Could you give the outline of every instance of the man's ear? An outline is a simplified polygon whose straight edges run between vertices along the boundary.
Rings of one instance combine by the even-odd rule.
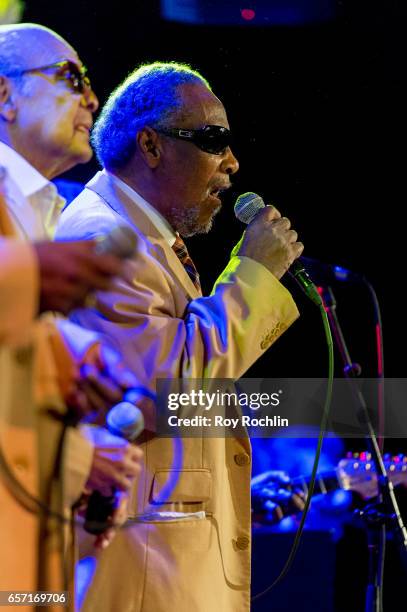
[[[17,112],[17,110],[14,104],[11,93],[12,91],[10,80],[4,76],[0,75],[0,117],[4,120],[8,122],[14,122]]]
[[[159,135],[155,130],[146,126],[137,133],[137,143],[139,152],[145,162],[151,168],[155,168],[159,165],[162,151]]]

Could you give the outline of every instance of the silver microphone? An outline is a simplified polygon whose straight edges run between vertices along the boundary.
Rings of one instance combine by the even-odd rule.
[[[130,442],[132,442],[140,435],[144,428],[144,418],[141,410],[131,403],[127,401],[124,401],[111,408],[107,415],[106,419],[107,427],[112,434],[123,438]]]
[[[110,409],[106,418],[107,428],[112,434],[125,439],[129,442],[133,442],[144,429],[144,418],[142,413],[139,408],[127,401],[123,401]],[[102,495],[99,491],[93,491],[89,498],[84,523],[84,529],[89,533],[96,535],[103,533],[109,525],[109,519],[113,513],[117,502],[116,493],[114,488],[109,496]]]
[[[122,225],[118,225],[112,229],[109,233],[96,238],[95,252],[98,254],[111,254],[121,259],[129,258],[135,254],[137,247],[137,238],[133,231],[128,226]]]
[[[239,196],[236,201],[234,209],[236,217],[245,224],[249,224],[254,219],[261,209],[266,206],[261,196],[253,192],[248,192]],[[322,306],[322,300],[315,285],[309,276],[300,258],[292,263],[288,272],[298,283],[301,288],[310,299],[318,306]]]

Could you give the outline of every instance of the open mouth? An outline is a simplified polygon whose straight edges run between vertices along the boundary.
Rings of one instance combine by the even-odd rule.
[[[215,199],[219,202],[221,202],[221,198],[220,197],[223,192],[225,192],[228,187],[223,187],[215,186],[215,187],[211,189],[209,193],[209,197]]]

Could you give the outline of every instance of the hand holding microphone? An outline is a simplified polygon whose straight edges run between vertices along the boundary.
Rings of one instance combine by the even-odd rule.
[[[91,474],[87,483],[87,488],[94,489],[89,499],[85,518],[84,529],[90,533],[99,536],[109,530],[115,517],[115,510],[123,498],[120,492],[128,493],[135,477],[140,473],[143,452],[132,443],[144,429],[144,419],[140,409],[128,402],[121,402],[110,410],[106,419],[107,428],[91,428],[87,431],[95,447],[95,451]],[[107,539],[111,539],[112,531]]]
[[[111,277],[120,275],[122,268],[122,260],[133,255],[136,249],[136,239],[134,234],[127,226],[118,226],[105,236],[93,240],[34,243],[33,248],[37,257],[40,285],[39,312],[50,311],[57,311],[66,315],[72,310],[83,305],[88,294],[94,290],[106,290],[110,287]]]
[[[309,298],[319,307],[322,303],[321,298],[315,286],[309,277],[302,263],[298,259],[303,251],[304,245],[298,241],[298,233],[291,228],[291,223],[288,218],[282,217],[279,211],[273,206],[265,206],[263,199],[255,193],[249,192],[238,197],[235,206],[235,215],[241,221],[249,225],[237,250],[237,254],[251,258],[267,267],[278,280],[290,269],[290,273],[299,284]]]
[[[260,196],[252,193],[242,194],[237,200],[235,207],[235,213],[238,219],[249,225],[239,249],[238,254],[252,258],[265,266],[279,279],[283,276],[293,262],[302,252],[304,247],[301,242],[297,242],[298,234],[291,226],[289,219],[281,216],[280,212],[273,206],[266,206]]]

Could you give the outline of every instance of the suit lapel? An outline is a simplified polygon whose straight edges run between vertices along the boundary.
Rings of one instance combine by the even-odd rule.
[[[100,172],[85,186],[99,195],[107,204],[112,210],[138,231],[142,232],[154,246],[158,258],[167,268],[169,267],[175,277],[191,299],[195,299],[201,296],[174,251],[139,205],[128,197],[123,191],[110,180],[109,176]]]

